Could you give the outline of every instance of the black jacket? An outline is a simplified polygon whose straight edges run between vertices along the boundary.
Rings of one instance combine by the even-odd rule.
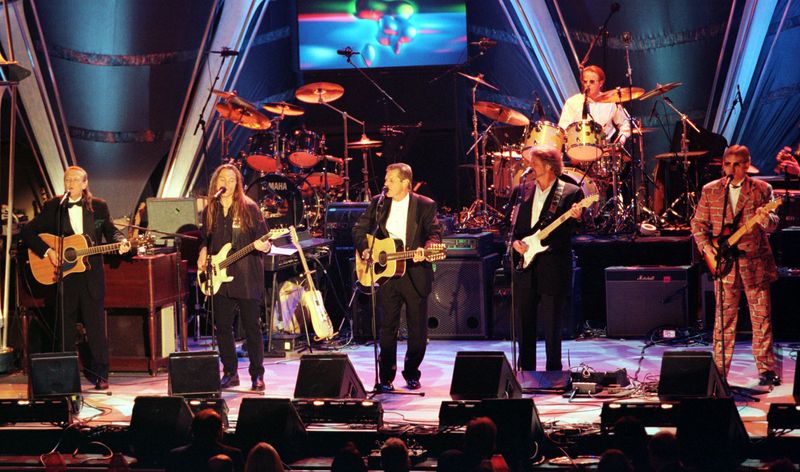
[[[412,192],[410,196],[406,233],[406,250],[412,250],[424,246],[428,243],[440,243],[442,238],[442,228],[436,216],[437,207],[434,201],[426,197]],[[375,236],[379,239],[385,239],[389,234],[385,227],[392,204],[390,199],[385,200],[378,215],[377,203],[380,197],[374,197],[367,209],[359,218],[352,231],[355,247],[358,254],[362,253],[368,246],[366,235],[371,234],[377,221],[379,225],[379,229]],[[409,260],[406,266],[406,271],[419,295],[425,297],[431,292],[433,275],[431,263],[425,261],[417,263]]]

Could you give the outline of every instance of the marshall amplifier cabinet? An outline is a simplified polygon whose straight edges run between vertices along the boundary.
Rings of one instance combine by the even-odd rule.
[[[367,209],[369,203],[363,202],[335,202],[327,205],[325,215],[324,232],[325,230],[325,238],[332,239],[336,248],[339,249],[347,248],[352,249],[354,245],[351,232],[353,227],[362,213]]]
[[[607,335],[611,337],[635,337],[646,336],[653,330],[660,327],[673,329],[689,327],[690,313],[694,313],[694,302],[697,283],[695,266],[614,266],[605,268],[607,324]]]

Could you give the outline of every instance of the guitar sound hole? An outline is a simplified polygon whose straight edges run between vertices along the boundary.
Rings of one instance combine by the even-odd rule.
[[[65,248],[63,259],[64,257],[64,262],[71,263],[75,261],[76,259],[76,252],[74,248],[67,248],[66,250]]]
[[[387,253],[385,252],[380,252],[377,259],[379,265],[384,266],[387,264]]]

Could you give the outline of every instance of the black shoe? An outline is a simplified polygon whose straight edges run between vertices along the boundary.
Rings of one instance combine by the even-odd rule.
[[[421,388],[421,384],[419,380],[415,379],[408,379],[407,382],[407,388],[410,390],[417,390]]]
[[[234,373],[235,374],[224,374],[220,382],[220,388],[225,389],[232,387],[239,386],[240,382],[238,374]]]
[[[251,390],[256,391],[264,391],[265,389],[265,384],[263,379],[263,375],[259,375],[252,378],[252,385]]]
[[[98,390],[107,390],[109,389],[109,385],[108,381],[102,379],[98,379],[95,384],[95,389]]]
[[[381,393],[385,393],[394,391],[393,383],[389,382],[381,382],[377,384],[376,383],[374,391],[379,394]]]
[[[774,371],[766,371],[759,374],[759,386],[781,386],[781,380]]]

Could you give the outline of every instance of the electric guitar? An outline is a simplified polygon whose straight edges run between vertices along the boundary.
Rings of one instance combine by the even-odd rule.
[[[210,263],[209,267],[213,277],[209,280],[206,267],[198,267],[197,281],[201,291],[205,296],[210,296],[217,293],[222,284],[231,282],[235,277],[227,275],[227,268],[252,252],[255,248],[254,243],[249,244],[243,248],[235,252],[229,256],[228,254],[233,246],[230,242],[223,245],[217,254],[210,256]],[[287,232],[283,228],[278,230],[271,230],[257,240],[263,241],[269,240]]]
[[[114,243],[102,245],[91,246],[89,237],[82,234],[71,235],[62,238],[48,233],[38,234],[49,248],[62,255],[62,278],[75,273],[84,272],[92,266],[84,258],[92,255],[118,252],[122,243]],[[40,284],[49,285],[57,283],[57,268],[47,256],[41,258],[28,248],[29,264],[33,276]],[[151,246],[155,241],[149,236],[140,236],[129,241],[131,248]]]
[[[527,249],[523,255],[521,262],[521,268],[526,269],[533,261],[538,254],[546,251],[549,248],[541,242],[550,235],[550,234],[571,217],[570,211],[567,211],[557,218],[546,227],[537,231],[521,239],[527,245]],[[596,194],[583,198],[577,205],[581,209],[587,208],[599,200],[599,196]]]
[[[332,324],[325,308],[321,292],[316,289],[301,245],[294,225],[289,228],[292,243],[296,247],[302,265],[308,288],[301,296],[301,305],[306,311],[311,319],[315,334],[315,340],[329,339],[335,335]]]
[[[371,267],[356,250],[355,259],[355,267],[357,279],[360,285],[370,287],[372,283],[381,284],[394,277],[400,277],[405,273],[407,260],[413,259],[415,251],[411,250],[407,251],[402,251],[402,242],[391,238],[377,239],[367,234],[368,247],[373,247],[373,263]],[[442,243],[435,243],[424,249],[426,261],[432,262],[446,259],[446,246]]]
[[[752,229],[757,224],[758,215],[755,215],[749,219],[735,232],[731,233],[737,222],[725,226],[722,230],[720,235],[716,237],[712,237],[710,242],[719,254],[719,266],[717,263],[717,257],[706,252],[702,255],[713,278],[717,278],[724,277],[732,270],[735,259],[738,254],[738,249],[736,245],[740,239]],[[782,200],[778,199],[768,203],[763,206],[767,211],[773,211],[782,204]]]

